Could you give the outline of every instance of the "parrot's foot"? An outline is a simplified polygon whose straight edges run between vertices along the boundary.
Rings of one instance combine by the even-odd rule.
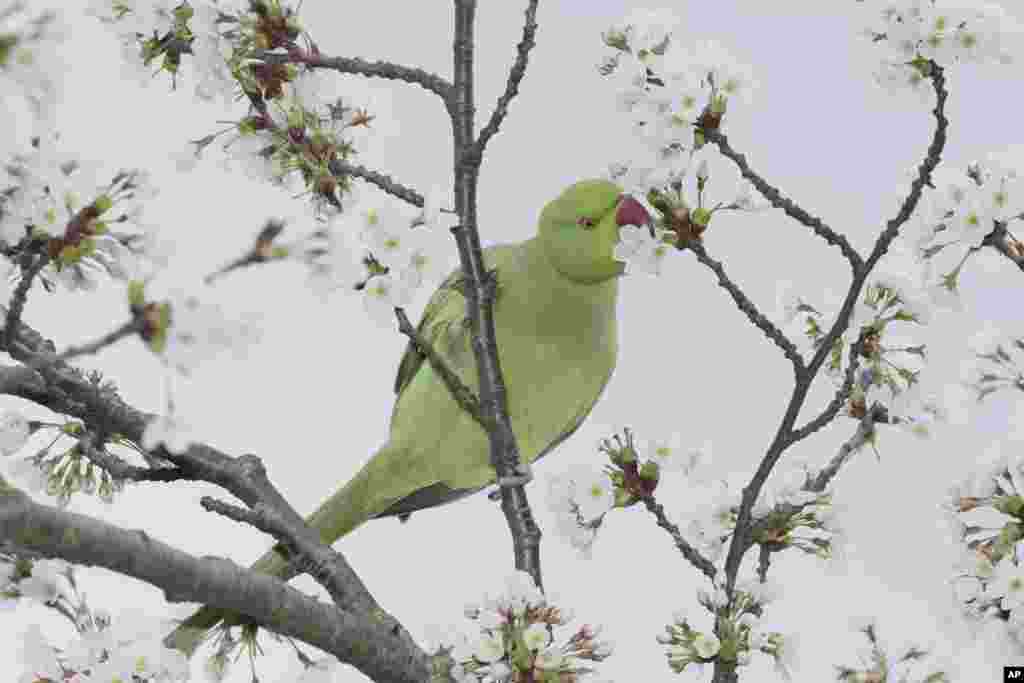
[[[497,482],[499,489],[488,493],[489,500],[500,500],[501,496],[500,489],[528,484],[534,479],[531,466],[527,463],[518,463],[512,475],[499,478]]]

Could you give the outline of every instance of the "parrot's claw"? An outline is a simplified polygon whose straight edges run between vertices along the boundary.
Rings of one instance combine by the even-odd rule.
[[[526,484],[533,480],[533,474],[530,465],[525,463],[519,463],[516,467],[513,475],[506,477],[499,478],[497,482],[499,488],[486,494],[491,501],[501,501],[501,488],[517,486]]]
[[[517,463],[513,474],[507,477],[498,478],[498,483],[499,487],[510,487],[519,486],[527,484],[534,479],[531,467],[528,463]]]

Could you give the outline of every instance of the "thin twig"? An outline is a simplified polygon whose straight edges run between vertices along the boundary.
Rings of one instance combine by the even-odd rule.
[[[657,521],[657,525],[667,531],[672,538],[674,543],[686,559],[704,574],[713,581],[717,573],[716,569],[713,563],[702,555],[698,550],[688,543],[679,530],[678,526],[672,523],[664,513],[664,507],[655,500],[653,496],[649,495],[640,498],[644,505],[655,517]]]
[[[440,377],[457,403],[477,422],[483,427],[487,426],[481,410],[479,401],[470,388],[464,384],[456,373],[448,365],[442,356],[437,353],[426,339],[422,337],[411,323],[401,307],[395,307],[395,313],[399,323],[399,331],[410,339],[420,353],[427,357],[429,364]]]
[[[343,176],[347,175],[360,178],[375,185],[385,192],[414,206],[420,208],[424,206],[425,200],[422,194],[394,180],[390,176],[341,159],[335,159],[329,162],[328,168],[334,176]]]
[[[197,480],[196,476],[179,467],[148,468],[131,465],[99,448],[94,447],[94,438],[91,434],[78,441],[79,447],[84,455],[91,461],[109,473],[114,478],[139,482],[144,481],[164,482]]]
[[[521,41],[517,44],[517,57],[510,71],[505,91],[499,98],[495,108],[487,125],[481,130],[470,154],[474,156],[481,156],[488,141],[497,131],[502,121],[507,114],[508,106],[511,101],[519,92],[519,85],[525,73],[528,62],[529,51],[535,46],[535,36],[537,28],[536,15],[538,0],[529,0],[525,13],[525,19]]]
[[[92,342],[78,346],[71,346],[59,354],[37,354],[36,358],[26,363],[26,367],[36,370],[48,365],[59,362],[64,362],[75,357],[94,354],[106,347],[126,337],[132,336],[140,332],[145,328],[146,322],[144,318],[140,317],[124,323],[114,330]]]
[[[727,592],[731,595],[742,558],[752,543],[752,508],[771,471],[785,450],[796,441],[797,435],[806,435],[832,417],[838,409],[852,384],[851,373],[848,368],[846,380],[824,413],[794,433],[793,427],[805,400],[812,381],[830,353],[833,345],[848,326],[857,299],[870,272],[898,234],[899,228],[908,220],[920,199],[922,188],[939,162],[946,140],[947,119],[944,114],[944,106],[947,96],[942,68],[932,62],[930,76],[937,95],[937,103],[933,111],[937,125],[925,159],[919,168],[908,195],[896,217],[889,221],[877,240],[870,257],[864,263],[851,259],[851,263],[855,264],[853,281],[834,324],[822,340],[818,350],[798,378],[785,413],[774,438],[752,479],[744,489],[735,529],[726,560],[726,578]],[[857,362],[864,336],[862,333],[851,352],[851,366]]]
[[[858,369],[862,351],[869,332],[865,328],[851,347],[849,353],[849,363],[844,375],[844,381],[824,410],[818,415],[800,427],[793,430],[787,439],[788,443],[795,443],[805,438],[823,427],[831,421],[846,402],[852,390]]]
[[[1024,252],[1010,248],[1008,240],[1013,239],[1008,232],[1006,223],[997,221],[992,232],[987,235],[981,245],[991,246],[1017,265],[1020,270],[1024,271]]]
[[[27,295],[35,277],[49,261],[49,254],[43,253],[38,256],[24,271],[20,280],[12,296],[5,320],[3,340],[5,349],[10,349],[12,343],[16,338],[16,330],[27,300]]]
[[[257,53],[257,57],[269,64],[280,64],[291,63],[304,64],[313,68],[328,69],[340,72],[400,81],[418,85],[444,99],[451,97],[452,84],[442,77],[419,68],[410,67],[382,60],[370,62],[358,57],[329,57],[296,47],[285,54]]]
[[[771,186],[758,174],[749,167],[743,154],[738,153],[729,146],[727,137],[717,130],[708,129],[703,131],[707,140],[715,143],[723,154],[734,162],[740,170],[742,175],[776,208],[782,209],[788,215],[810,228],[831,245],[838,247],[855,271],[863,265],[861,257],[844,236],[831,229],[820,219],[811,215],[791,200],[783,196],[777,188]]]
[[[698,240],[692,240],[688,245],[689,249],[693,251],[699,261],[713,271],[718,278],[718,282],[732,297],[737,306],[748,318],[759,329],[782,350],[787,359],[792,363],[795,372],[799,375],[804,367],[804,362],[801,354],[794,344],[765,316],[758,310],[756,306],[727,275],[721,263],[712,259],[707,253],[702,243]]]
[[[875,432],[874,426],[880,416],[876,410],[866,411],[853,435],[841,445],[838,452],[827,465],[818,472],[815,478],[804,487],[807,491],[823,492],[829,483],[851,456],[871,440]]]

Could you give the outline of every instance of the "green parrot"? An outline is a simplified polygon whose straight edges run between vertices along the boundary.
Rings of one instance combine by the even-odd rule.
[[[612,257],[621,225],[646,225],[651,218],[643,206],[611,181],[595,179],[576,182],[542,209],[537,235],[521,243],[491,246],[483,251],[485,267],[496,270],[498,288],[493,310],[501,365],[506,384],[510,415],[522,462],[533,463],[575,432],[593,408],[614,370],[617,352],[616,306],[618,282],[625,266]],[[414,511],[445,504],[475,493],[495,482],[486,432],[456,401],[426,358],[410,342],[398,367],[389,437],[360,471],[305,520],[329,545],[369,520],[390,515],[404,520]],[[478,394],[477,369],[471,346],[462,272],[457,268],[439,287],[426,306],[418,330],[467,386]],[[225,611],[207,606],[198,610],[166,638],[165,643],[191,656],[209,630],[228,615]],[[294,575],[282,553],[272,548],[250,568],[287,579]],[[235,624],[242,617],[230,615]]]

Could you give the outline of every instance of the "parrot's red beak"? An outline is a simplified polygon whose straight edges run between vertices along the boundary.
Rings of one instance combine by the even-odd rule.
[[[616,214],[616,222],[619,227],[627,225],[644,226],[649,225],[652,219],[649,213],[640,202],[628,195],[622,195]]]

